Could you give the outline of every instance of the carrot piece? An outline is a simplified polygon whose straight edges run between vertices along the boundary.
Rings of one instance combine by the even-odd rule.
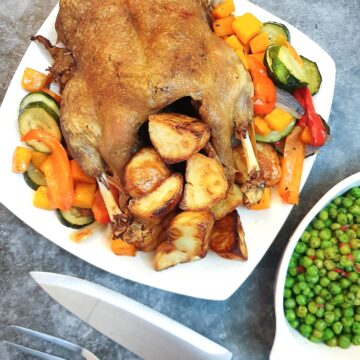
[[[249,43],[251,51],[254,54],[264,52],[270,44],[270,42],[267,34],[265,33],[261,33],[257,35],[252,39],[251,39]]]
[[[40,91],[45,85],[46,83],[47,77],[46,75],[35,70],[31,68],[26,68],[23,74],[22,80],[21,84],[23,88],[24,89],[30,92]]]
[[[235,6],[233,0],[225,0],[225,1],[214,8],[212,12],[213,17],[216,19],[224,18],[232,14],[235,10]]]
[[[233,17],[235,16],[229,16],[227,17],[215,20],[213,24],[213,28],[216,35],[221,36],[231,35],[234,34],[234,31],[232,27],[232,24],[235,18]]]
[[[266,187],[263,192],[260,202],[256,204],[252,205],[251,205],[250,209],[253,210],[262,210],[270,208],[271,198],[271,189],[267,187]]]
[[[29,166],[32,156],[32,150],[29,149],[21,146],[17,146],[14,152],[13,156],[12,167],[12,171],[15,173],[25,173],[27,170]]]
[[[261,63],[265,62],[264,61],[265,52],[259,52],[261,53],[251,54],[250,54],[246,56],[251,59],[255,59]]]
[[[254,121],[255,132],[260,135],[267,135],[271,130],[264,118],[259,116],[255,116]]]
[[[261,31],[262,23],[253,15],[249,13],[245,13],[244,15],[236,17],[232,25],[234,31],[240,40],[244,44],[248,44],[250,40],[254,37]]]
[[[112,239],[111,242],[111,249],[116,255],[131,256],[135,256],[137,251],[135,245],[126,243],[126,242],[120,239]]]
[[[38,208],[46,210],[52,210],[56,209],[52,206],[50,199],[49,200],[48,187],[46,186],[39,186],[39,188],[35,191],[33,199],[33,205]]]
[[[225,40],[235,51],[238,50],[243,50],[244,47],[243,46],[236,35],[231,35]]]
[[[312,140],[312,138],[310,130],[308,126],[306,126],[303,130],[301,134],[301,141],[305,144],[311,144]]]
[[[81,182],[91,184],[95,184],[96,182],[95,178],[91,177],[84,173],[84,172],[78,163],[75,159],[71,160],[70,159],[71,174],[74,182]]]
[[[299,200],[300,185],[303,166],[305,155],[305,146],[301,140],[302,127],[296,126],[290,135],[288,135],[285,142],[284,153],[282,160],[282,171],[278,189],[279,194],[284,201],[289,204],[298,204]]]
[[[46,87],[45,87],[41,89],[41,91],[47,93],[49,95],[59,104],[61,103],[61,96],[58,94],[52,91]]]
[[[35,168],[39,170],[41,170],[41,167],[45,160],[48,158],[49,154],[36,151],[33,151],[31,161]]]
[[[243,64],[246,70],[249,70],[249,66],[246,55],[245,55],[243,50],[241,49],[240,49],[235,52],[238,57],[239,57]]]
[[[66,151],[59,141],[54,137],[42,130],[30,130],[26,135],[22,136],[22,141],[36,140],[45,144],[51,151],[51,153],[41,167],[44,173],[48,186],[50,199],[53,206],[62,210],[69,210],[72,205],[74,197],[74,191],[69,160]]]
[[[274,108],[271,112],[264,117],[264,119],[267,123],[271,129],[278,131],[282,131],[290,124],[293,119],[292,115],[288,113],[284,110],[279,108]]]
[[[81,208],[91,209],[93,205],[96,189],[96,184],[81,183],[77,183],[75,187],[73,205],[74,206]]]

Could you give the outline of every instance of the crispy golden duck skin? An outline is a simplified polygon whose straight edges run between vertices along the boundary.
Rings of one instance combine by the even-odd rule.
[[[64,87],[61,110],[61,126],[70,150],[87,174],[97,176],[109,169],[121,181],[124,166],[129,159],[136,144],[138,129],[149,117],[180,98],[189,96],[200,104],[199,114],[211,131],[211,142],[232,183],[235,172],[231,147],[231,137],[232,133],[244,134],[252,119],[252,100],[253,88],[251,79],[232,49],[212,32],[208,24],[208,8],[206,0],[154,0],[150,1],[136,0],[61,0],[56,26],[59,39],[72,54],[76,66],[72,66],[70,78]]]

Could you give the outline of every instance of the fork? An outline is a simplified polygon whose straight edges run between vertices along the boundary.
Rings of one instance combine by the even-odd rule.
[[[73,352],[73,353],[81,355],[83,359],[90,360],[101,360],[93,354],[93,353],[86,349],[68,341],[46,334],[26,328],[18,326],[12,325],[11,327],[20,332],[44,340]],[[21,351],[32,355],[42,359],[49,360],[66,360],[66,359],[45,353],[37,350],[7,341],[3,341],[4,343]]]

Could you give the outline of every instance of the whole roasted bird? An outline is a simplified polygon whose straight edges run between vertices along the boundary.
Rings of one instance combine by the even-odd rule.
[[[235,171],[232,154],[231,139],[233,134],[243,142],[252,119],[252,103],[253,87],[249,75],[231,48],[213,33],[209,25],[209,6],[206,0],[150,0],[60,0],[60,9],[56,23],[58,38],[67,49],[54,48],[46,44],[55,61],[51,70],[63,86],[61,113],[61,126],[69,148],[87,174],[97,177],[109,169],[121,183],[122,171],[136,146],[138,130],[151,114],[156,113],[168,105],[183,97],[191,97],[199,106],[199,114],[211,131],[211,142],[231,182]]]

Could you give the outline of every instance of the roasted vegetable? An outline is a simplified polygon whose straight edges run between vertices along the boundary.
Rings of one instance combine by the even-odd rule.
[[[142,197],[130,200],[129,207],[130,212],[138,219],[146,223],[159,224],[164,218],[167,215],[175,208],[181,199],[183,187],[183,180],[181,175],[175,173],[165,180],[152,192]]]
[[[65,211],[59,210],[57,210],[57,214],[59,219],[62,224],[66,226],[71,228],[78,229],[82,228],[90,224],[94,221],[94,218],[91,211],[89,210],[80,209],[76,207],[72,207],[71,209]]]
[[[186,182],[183,197],[180,204],[180,208],[184,210],[200,210],[209,209],[218,201],[225,198],[228,185],[222,165],[217,161],[199,153],[192,156],[187,162],[186,171]]]
[[[224,258],[231,259],[241,260],[245,261],[248,259],[248,255],[247,248],[245,240],[245,236],[240,219],[238,212],[235,210],[220,220],[216,221],[213,227],[210,237],[210,248],[220,256]]]
[[[29,164],[28,170],[24,173],[24,177],[25,181],[33,190],[37,190],[40,186],[45,186],[47,185],[46,180],[43,173],[32,165],[32,163]]]
[[[208,141],[210,136],[210,132],[208,126],[204,123],[190,117],[178,114],[166,113],[151,115],[149,118],[149,132],[151,141],[165,162],[171,164],[187,160],[194,154],[201,150]]]
[[[41,73],[34,69],[30,68],[26,68],[24,71],[21,84],[23,88],[24,89],[30,92],[40,91],[44,86],[46,82],[47,77],[45,74]]]
[[[246,44],[261,31],[262,23],[253,15],[249,13],[246,13],[241,16],[236,17],[234,22],[233,22],[232,26],[236,34],[242,43]]]
[[[124,186],[126,191],[130,197],[135,198],[141,197],[153,191],[167,178],[171,175],[171,172],[154,148],[150,147],[146,147],[139,150],[130,160],[125,167],[124,174]]]
[[[13,154],[12,165],[12,171],[15,173],[25,173],[27,170],[30,164],[32,156],[32,151],[28,148],[20,146],[17,146]]]
[[[235,183],[234,183],[228,191],[225,198],[219,201],[213,206],[212,206],[211,210],[215,217],[215,220],[219,220],[231,212],[243,203],[243,194],[241,190],[240,186]]]
[[[38,91],[40,92],[33,92],[26,95],[22,100],[20,104],[19,111],[20,114],[23,111],[25,107],[31,103],[36,103],[40,102],[46,105],[50,108],[58,115],[60,115],[60,108],[57,102],[48,94],[42,91]]]
[[[312,95],[315,95],[319,90],[322,81],[322,77],[317,64],[303,56],[300,56],[305,68],[307,75],[308,83],[308,87],[310,90]]]
[[[286,41],[290,42],[290,33],[287,27],[283,24],[282,24],[275,22],[265,22],[262,27],[262,31],[267,34],[271,45],[283,45]]]
[[[176,216],[171,222],[168,231],[168,239],[157,247],[154,262],[154,266],[156,270],[162,270],[177,264],[197,260],[202,258],[207,254],[209,243],[209,238],[214,222],[214,217],[210,211],[184,211]]]

